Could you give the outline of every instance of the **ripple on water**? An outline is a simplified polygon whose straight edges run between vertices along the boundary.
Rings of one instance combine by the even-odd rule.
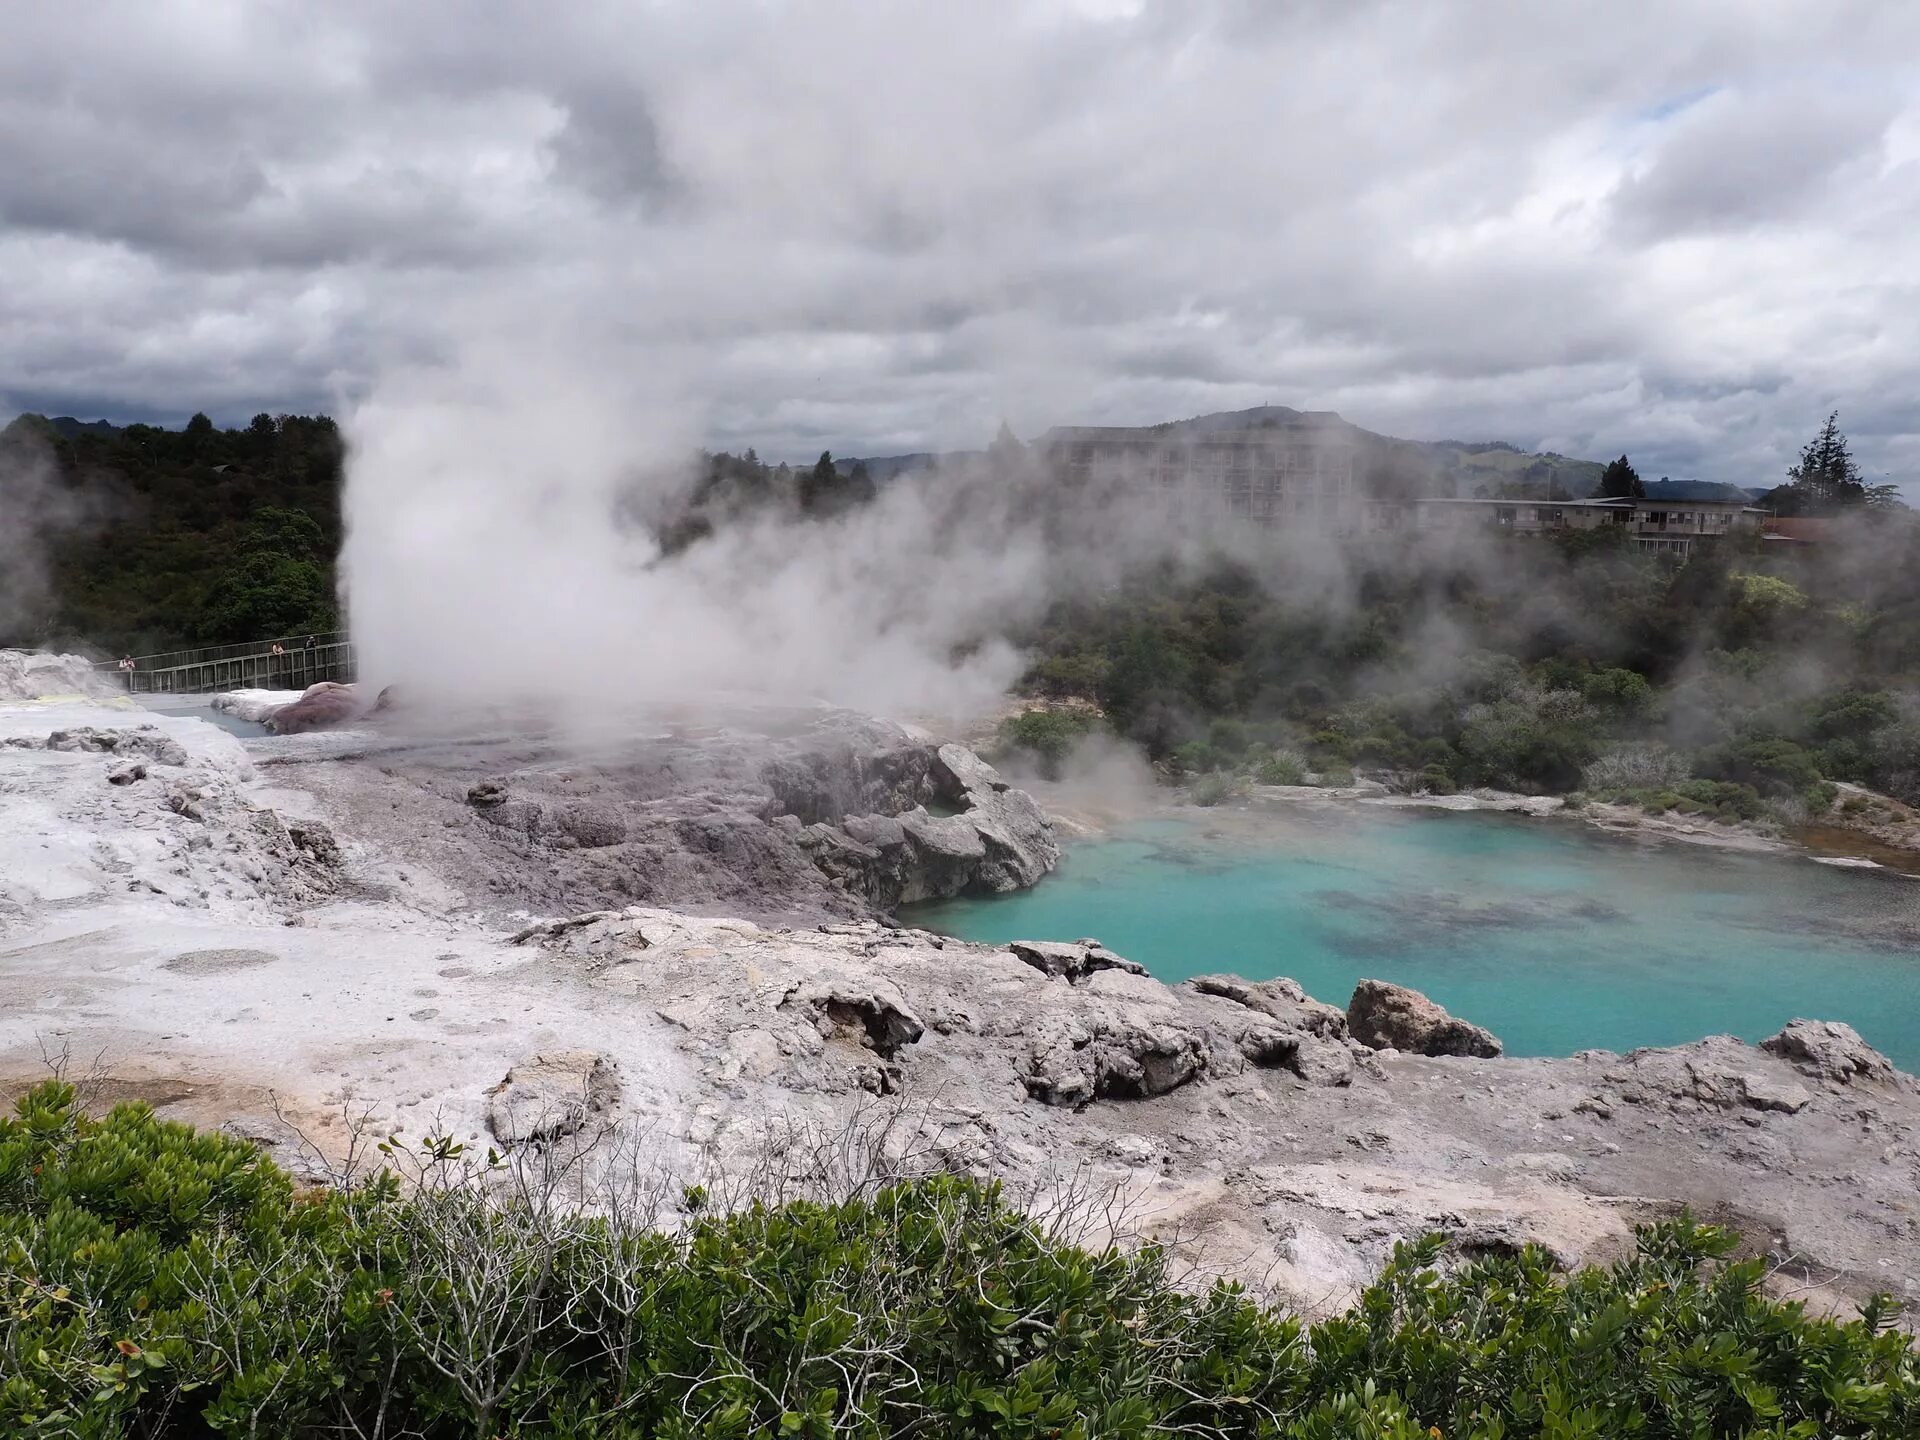
[[[907,918],[926,927],[985,942],[1094,935],[1168,981],[1223,969],[1258,978],[1289,974],[1317,996],[1342,1003],[1363,975],[1411,985],[1500,1035],[1514,1054],[1569,1054],[1582,1048],[1677,1044],[1718,1032],[1759,1040],[1799,1014],[1847,1021],[1906,1070],[1920,1070],[1920,884],[1888,871],[1828,867],[1797,856],[1743,854],[1623,839],[1568,822],[1494,815],[1349,810],[1156,820],[1073,846],[1055,877],[1020,895],[918,906]]]

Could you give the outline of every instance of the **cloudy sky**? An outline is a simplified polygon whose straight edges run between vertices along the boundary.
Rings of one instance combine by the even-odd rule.
[[[1003,415],[1023,434],[1060,422],[1138,423],[1263,402],[1332,409],[1376,430],[1417,437],[1496,438],[1590,457],[1630,451],[1644,472],[1768,483],[1832,407],[1873,475],[1920,479],[1920,4],[1698,0],[1592,5],[1284,0],[988,0],[914,5],[872,0],[224,3],[0,0],[0,409],[158,420],[349,407],[397,368],[449,361],[476,333],[509,345],[522,326],[670,389],[690,434],[780,457],[980,445]]]

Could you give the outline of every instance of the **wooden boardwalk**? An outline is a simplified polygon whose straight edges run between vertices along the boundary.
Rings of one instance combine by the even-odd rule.
[[[131,694],[209,693],[241,689],[302,690],[319,681],[352,682],[356,674],[353,645],[344,634],[316,636],[309,647],[306,636],[136,657],[132,670],[120,669],[118,662],[106,662],[97,668]],[[280,644],[284,653],[272,654],[273,645]]]

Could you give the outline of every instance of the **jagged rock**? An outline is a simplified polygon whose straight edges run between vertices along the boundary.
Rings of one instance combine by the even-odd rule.
[[[1351,1084],[1356,1065],[1344,1011],[1309,998],[1296,982],[1286,977],[1255,983],[1230,974],[1195,977],[1184,986],[1198,994],[1226,1000],[1262,1018],[1259,1023],[1239,1025],[1234,1038],[1235,1047],[1251,1063],[1260,1068],[1284,1068],[1314,1085],[1343,1086]]]
[[[189,762],[186,751],[178,742],[160,732],[156,726],[144,725],[130,729],[114,729],[84,726],[52,731],[44,740],[44,749],[57,752],[90,752],[127,757],[139,755],[164,766],[183,767]]]
[[[1418,991],[1377,980],[1362,979],[1356,987],[1347,1011],[1348,1032],[1356,1039],[1374,1049],[1394,1049],[1432,1056],[1463,1056],[1489,1058],[1502,1054],[1501,1042],[1487,1030],[1453,1016]]]
[[[126,786],[137,782],[146,778],[148,772],[145,766],[140,764],[131,764],[110,769],[107,777],[108,783],[115,786]]]
[[[985,853],[972,879],[972,888],[998,893],[1032,886],[1057,865],[1061,849],[1050,823],[1032,797],[1008,784],[992,767],[966,747],[947,743],[936,750],[929,774],[942,791],[941,798],[964,806],[963,817],[974,827]]]
[[[1760,1049],[1784,1058],[1803,1071],[1829,1081],[1847,1085],[1857,1080],[1883,1082],[1893,1081],[1896,1071],[1888,1060],[1865,1042],[1853,1028],[1841,1022],[1795,1018],[1778,1033],[1761,1042]]]
[[[1338,1007],[1309,997],[1295,980],[1285,977],[1254,983],[1235,975],[1204,975],[1185,982],[1200,993],[1223,997],[1287,1024],[1328,1040],[1344,1040],[1348,1034],[1347,1014]]]
[[[1758,1072],[1732,1069],[1711,1059],[1687,1060],[1686,1067],[1692,1097],[1701,1103],[1723,1109],[1745,1106],[1756,1110],[1795,1113],[1810,1103],[1813,1097],[1805,1088],[1790,1081]]]
[[[1204,1035],[1172,1023],[1144,1023],[1116,1017],[1046,1016],[1041,1019],[1028,1053],[1022,1079],[1031,1096],[1053,1106],[1080,1106],[1097,1099],[1135,1099],[1164,1094],[1200,1077],[1208,1069],[1208,1048]]]
[[[884,1059],[892,1060],[902,1046],[917,1042],[925,1032],[926,1026],[908,1007],[896,988],[879,978],[856,980],[836,976],[812,978],[800,984],[783,999],[779,1008],[806,1013],[823,1038],[852,1037]]]
[[[466,798],[468,804],[479,809],[488,809],[503,804],[508,800],[510,792],[505,784],[495,781],[480,781],[469,787]]]
[[[1116,971],[1143,976],[1148,973],[1144,966],[1115,954],[1094,942],[1014,941],[1006,948],[1019,959],[1053,979],[1065,978],[1070,984],[1081,983],[1094,974],[1105,971]]]
[[[488,1110],[488,1126],[500,1143],[511,1145],[552,1141],[579,1132],[591,1117],[609,1110],[618,1098],[619,1086],[613,1067],[596,1051],[574,1050],[535,1055],[514,1065],[491,1094]]]

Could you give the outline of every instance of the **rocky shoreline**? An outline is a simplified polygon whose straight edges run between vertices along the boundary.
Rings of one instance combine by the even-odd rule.
[[[818,712],[663,725],[604,744],[506,727],[490,739],[451,741],[423,733],[240,742],[202,723],[78,706],[0,709],[0,1085],[18,1090],[64,1053],[104,1097],[146,1097],[165,1113],[250,1134],[293,1163],[342,1151],[358,1114],[384,1127],[522,1147],[626,1134],[676,1173],[754,1170],[775,1151],[885,1118],[888,1147],[1033,1191],[1064,1174],[1110,1189],[1144,1232],[1178,1239],[1209,1272],[1234,1274],[1316,1314],[1337,1308],[1375,1273],[1396,1239],[1437,1228],[1467,1254],[1539,1242],[1567,1265],[1623,1253],[1633,1224],[1683,1207],[1739,1226],[1783,1286],[1841,1308],[1884,1288],[1920,1300],[1920,1091],[1844,1028],[1799,1020],[1759,1049],[1722,1036],[1671,1049],[1538,1060],[1494,1055],[1495,1037],[1394,987],[1367,987],[1343,1010],[1288,983],[1214,976],[1167,986],[1095,940],[985,947],[902,928],[872,913],[903,895],[1032,883],[1058,852],[1040,809],[969,753],[899,727]]]

